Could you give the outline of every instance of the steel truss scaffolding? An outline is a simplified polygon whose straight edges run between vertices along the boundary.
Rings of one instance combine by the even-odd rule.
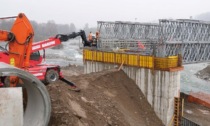
[[[139,42],[145,45],[146,49],[147,49],[148,55],[169,56],[180,54],[182,54],[183,59],[183,63],[186,64],[198,62],[205,62],[210,61],[210,22],[206,22],[202,21],[181,19],[175,20],[170,20],[160,19],[159,24],[151,23],[126,22],[117,21],[115,22],[110,22],[98,21],[98,30],[100,33],[100,39],[98,43],[98,48],[104,49],[107,48],[113,48],[120,47],[118,48],[138,49]]]

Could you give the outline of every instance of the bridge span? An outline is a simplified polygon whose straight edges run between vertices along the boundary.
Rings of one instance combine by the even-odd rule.
[[[150,23],[128,22],[124,22],[120,21],[112,22],[98,21],[98,30],[100,33],[100,38],[98,44],[98,48],[100,49],[125,48],[138,51],[139,49],[139,43],[142,43],[146,47],[145,51],[145,55],[153,55],[163,57],[168,56],[172,56],[176,55],[181,54],[183,59],[183,64],[190,64],[204,62],[210,62],[210,22],[206,22],[197,20],[190,20],[186,19],[170,20],[162,19],[157,23]]]

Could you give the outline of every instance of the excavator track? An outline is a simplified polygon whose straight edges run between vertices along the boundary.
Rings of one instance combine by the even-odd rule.
[[[24,113],[23,122],[23,126],[47,126],[49,122],[51,113],[51,104],[49,95],[47,90],[44,84],[34,76],[30,74],[30,73],[14,67],[4,63],[0,62],[0,77],[12,76],[16,76],[21,79],[23,83],[22,86],[23,87],[26,89],[27,95],[27,102]]]

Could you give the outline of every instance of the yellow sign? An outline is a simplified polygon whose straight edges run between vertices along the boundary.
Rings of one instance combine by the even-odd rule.
[[[15,59],[14,58],[10,58],[10,65],[15,66]]]

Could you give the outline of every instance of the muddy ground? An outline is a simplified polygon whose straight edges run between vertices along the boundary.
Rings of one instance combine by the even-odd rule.
[[[47,85],[51,97],[52,105],[52,114],[50,124],[50,126],[161,126],[163,125],[161,121],[155,114],[155,113],[143,95],[133,81],[127,77],[127,75],[122,71],[111,70],[95,73],[83,75],[83,67],[70,66],[62,69],[63,73],[68,80],[70,80],[76,84],[81,88],[81,92],[76,92],[69,90],[69,86],[60,81],[54,84]]]
[[[161,126],[163,125],[157,117],[143,95],[138,89],[134,82],[126,76],[123,71],[108,71],[90,74],[84,75],[83,72],[83,67],[81,66],[70,65],[70,66],[61,68],[64,76],[69,80],[73,81],[76,84],[81,88],[81,92],[78,93],[70,90],[68,90],[68,86],[61,82],[53,84],[47,86],[51,97],[52,105],[52,115],[50,123],[50,126]],[[186,95],[181,94],[182,97],[185,98],[184,111],[184,117],[185,117],[203,126],[210,126],[210,109],[198,104],[192,103],[187,102]]]

